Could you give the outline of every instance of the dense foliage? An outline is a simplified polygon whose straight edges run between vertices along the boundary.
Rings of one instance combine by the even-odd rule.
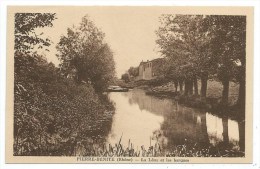
[[[229,85],[230,80],[240,83],[238,105],[245,105],[245,84],[246,34],[246,16],[240,16],[212,15],[209,16],[199,15],[176,15],[168,14],[161,17],[161,25],[157,31],[158,40],[156,41],[159,46],[162,54],[167,60],[167,65],[164,71],[165,77],[170,79],[175,82],[176,85],[180,84],[180,89],[182,92],[182,83],[185,82],[185,95],[192,95],[194,90],[196,96],[198,93],[198,88],[197,79],[201,79],[201,99],[205,99],[207,95],[207,82],[209,78],[219,80],[223,84],[222,105],[228,105]]]
[[[50,64],[40,56],[23,56],[23,59],[31,60],[30,71],[20,68],[15,77],[15,87],[14,134],[15,138],[14,151],[14,155],[71,155],[74,151],[74,147],[77,141],[90,136],[96,136],[93,132],[103,133],[102,132],[101,126],[104,125],[102,121],[107,118],[109,109],[105,106],[108,103],[103,103],[90,85],[83,84],[79,85],[74,83],[74,81],[62,77],[59,73],[58,69],[53,66],[55,65]],[[111,104],[110,110],[112,110],[112,106]]]
[[[57,46],[59,52],[58,57],[61,62],[60,66],[63,72],[67,75],[74,74],[75,79],[79,82],[84,81],[93,84],[93,86],[97,92],[103,91],[107,88],[110,81],[114,78],[115,70],[115,65],[112,52],[108,44],[104,42],[104,33],[99,30],[89,18],[86,16],[82,18],[82,21],[78,27],[68,28],[67,36],[62,36]]]
[[[55,14],[33,14],[16,14],[15,27],[15,48],[14,59],[15,59],[14,80],[14,155],[74,155],[77,142],[91,138],[94,139],[101,139],[102,135],[106,135],[111,127],[111,123],[112,113],[114,108],[105,95],[97,94],[91,84],[85,83],[76,83],[73,79],[65,77],[62,69],[55,67],[53,63],[48,63],[45,57],[31,51],[35,47],[42,44],[49,46],[48,40],[41,39],[40,35],[34,39],[29,36],[37,27],[52,26],[51,22],[54,18]],[[106,53],[108,49],[104,44],[101,52]],[[92,67],[99,67],[99,63],[93,63]]]
[[[17,52],[21,52],[30,53],[33,48],[34,50],[36,45],[38,48],[42,48],[45,46],[50,46],[51,42],[48,38],[44,39],[41,37],[42,33],[38,35],[35,31],[36,28],[49,27],[53,26],[52,21],[56,19],[56,14],[54,13],[16,13],[15,16],[15,33],[14,31],[15,37],[15,45],[14,47]]]
[[[139,67],[130,67],[128,70],[129,75],[133,77],[137,77],[139,74]]]
[[[121,75],[121,79],[124,80],[125,84],[126,83],[130,82],[130,78],[128,73],[125,73]]]

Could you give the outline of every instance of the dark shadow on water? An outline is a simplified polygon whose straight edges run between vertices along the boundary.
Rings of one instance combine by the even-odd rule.
[[[231,150],[235,150],[244,151],[245,143],[245,126],[243,122],[239,122],[229,119],[225,117],[222,118],[212,114],[209,112],[205,112],[201,110],[186,107],[173,100],[169,99],[161,99],[151,96],[146,95],[144,91],[139,89],[135,89],[126,93],[117,93],[123,96],[121,99],[127,99],[130,108],[137,105],[139,109],[140,114],[145,111],[158,116],[159,117],[163,117],[163,121],[158,129],[151,133],[151,137],[156,139],[160,142],[162,142],[162,144],[166,150],[170,150],[177,145],[181,145],[185,144],[197,148],[208,148],[210,147],[212,151],[212,155],[220,151]],[[116,100],[112,100],[117,104],[120,104],[120,101]],[[142,132],[142,129],[139,130]]]

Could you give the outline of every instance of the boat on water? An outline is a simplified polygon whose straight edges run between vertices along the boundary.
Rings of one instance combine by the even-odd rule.
[[[128,88],[124,88],[119,86],[109,86],[108,88],[108,92],[127,92],[130,90]]]

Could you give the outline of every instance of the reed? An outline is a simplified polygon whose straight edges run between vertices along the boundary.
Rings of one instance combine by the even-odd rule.
[[[196,144],[192,146],[184,144],[182,145],[177,145],[173,147],[169,150],[164,149],[158,142],[152,145],[147,148],[145,146],[141,146],[140,149],[138,147],[134,148],[134,145],[129,138],[128,146],[123,146],[121,142],[122,135],[120,139],[115,145],[109,144],[98,145],[96,144],[80,144],[81,148],[79,147],[76,148],[77,152],[75,155],[80,156],[113,157],[244,157],[244,152],[237,150],[218,149],[217,147],[199,148]]]

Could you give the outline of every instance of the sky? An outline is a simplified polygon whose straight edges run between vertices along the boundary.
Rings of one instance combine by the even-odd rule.
[[[79,25],[83,16],[88,15],[89,17],[101,31],[105,33],[105,40],[110,46],[114,54],[114,58],[116,66],[116,74],[119,78],[124,73],[132,66],[138,66],[141,61],[151,60],[156,58],[161,57],[158,51],[158,47],[155,42],[157,38],[155,32],[159,27],[159,18],[163,12],[158,8],[154,9],[150,8],[130,7],[91,7],[71,8],[60,8],[50,10],[57,13],[57,19],[53,23],[53,27],[40,29],[44,34],[43,36],[49,37],[54,43],[48,48],[51,52],[45,53],[48,61],[52,62],[56,65],[58,65],[59,61],[56,56],[57,52],[55,47],[62,35],[66,35],[67,28],[70,27]]]

